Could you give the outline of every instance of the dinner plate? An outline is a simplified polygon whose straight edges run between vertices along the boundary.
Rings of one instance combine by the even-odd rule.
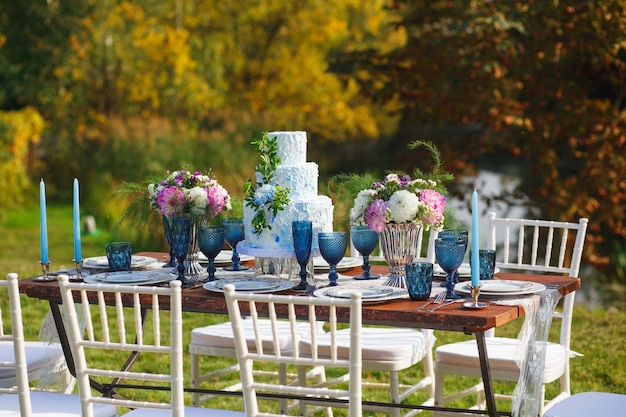
[[[232,257],[233,253],[232,250],[222,250],[216,257],[214,261],[215,265],[230,265],[232,262]],[[246,262],[244,261],[254,260],[254,257],[246,255],[239,253],[240,262]],[[198,260],[203,263],[208,263],[208,259],[202,252],[198,252]]]
[[[469,263],[463,263],[457,270],[459,274],[459,278],[471,278],[471,268]],[[433,275],[437,277],[446,277],[446,272],[437,264],[435,264],[434,267]],[[500,272],[500,268],[496,267],[494,269],[494,274]]]
[[[350,295],[356,291],[361,292],[361,294],[366,293],[362,300],[363,304],[369,304],[380,303],[397,299],[409,297],[406,289],[391,287],[375,287],[380,288],[382,293],[376,294],[376,291],[372,291],[374,287],[344,287],[346,288],[328,287],[322,288],[314,291],[313,295],[317,297],[337,297],[336,293],[343,298],[350,297]],[[391,292],[388,292],[387,288],[391,289]]]
[[[100,256],[96,257],[85,258],[83,261],[83,267],[88,268],[108,268],[109,266],[108,260],[106,256]],[[159,261],[152,257],[132,255],[131,260],[131,268],[138,268],[146,266]]]
[[[538,283],[526,281],[508,280],[490,280],[481,282],[480,296],[515,296],[533,294],[540,292],[546,289],[545,285]],[[466,295],[467,294],[471,294],[470,285],[467,283],[459,283],[455,285],[455,292]]]
[[[232,283],[237,291],[261,291],[274,289],[281,286],[281,280],[277,279],[256,278],[252,277],[250,278],[240,278],[220,279],[216,282],[215,287],[223,290],[224,286]]]
[[[357,258],[348,257],[344,257],[337,265],[337,271],[344,271],[356,267],[363,265],[363,259],[359,257]],[[314,268],[316,272],[320,272],[329,271],[330,267],[328,263],[321,257],[313,257]]]
[[[241,291],[248,291],[256,293],[264,293],[277,292],[287,290],[292,288],[296,283],[288,280],[280,279],[276,279],[274,280],[279,281],[279,285],[264,289],[238,289]],[[218,292],[224,292],[223,284],[218,284],[221,280],[214,281],[208,282],[203,285],[203,288],[209,291]],[[243,280],[252,280],[253,278],[249,279],[240,279]],[[269,278],[262,280],[270,280]],[[235,283],[236,289],[237,291],[237,286]]]
[[[350,288],[335,287],[328,289],[325,294],[327,296],[341,298],[350,298],[352,294],[356,294],[360,293],[363,299],[371,299],[384,297],[388,296],[392,294],[394,290],[392,287],[382,287],[378,286],[378,287]]]
[[[84,282],[89,283],[104,283],[113,284],[136,285],[154,284],[158,283],[171,281],[172,279],[176,279],[177,275],[165,272],[157,271],[116,271],[114,272],[105,272],[91,275],[83,278]]]

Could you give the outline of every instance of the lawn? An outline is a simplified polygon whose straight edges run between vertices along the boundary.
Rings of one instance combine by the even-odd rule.
[[[595,308],[590,310],[579,305],[574,314],[572,337],[572,350],[585,355],[572,359],[571,378],[573,392],[590,391],[626,393],[626,368],[622,365],[626,360],[626,312],[615,308],[607,309]],[[23,278],[40,273],[39,258],[39,226],[38,211],[33,209],[4,213],[0,218],[0,235],[4,237],[0,242],[0,266],[3,273],[16,272]],[[48,230],[51,266],[53,270],[72,266],[73,251],[71,207],[53,207],[48,207]],[[27,339],[36,340],[40,324],[48,308],[46,303],[24,297],[23,301]],[[103,255],[105,244],[112,238],[112,234],[102,229],[98,234],[82,237],[84,257]],[[185,318],[185,345],[189,343],[190,330],[195,327],[226,321],[226,316],[186,313]],[[437,345],[464,339],[472,336],[437,331]],[[211,401],[210,407],[238,409],[240,403],[236,400],[221,397]],[[414,369],[402,373],[401,377],[408,381],[421,375],[421,363]],[[516,336],[520,323],[512,323],[502,329],[501,335]],[[205,362],[206,368],[224,366],[229,360],[219,359]],[[365,399],[384,400],[384,394],[365,392]],[[496,383],[495,392],[508,390],[512,385]],[[446,384],[457,385],[467,381],[462,379],[446,380]],[[235,375],[230,378],[222,378],[220,385],[230,383],[236,379]],[[368,371],[364,377],[373,380],[380,376]],[[137,363],[139,367],[150,365],[150,360]],[[547,396],[551,395],[556,386],[548,388]],[[142,251],[142,247],[133,247],[134,252]],[[508,405],[503,402],[502,408],[507,409]],[[188,376],[189,370],[187,365],[186,371]],[[112,360],[107,357],[101,360]]]

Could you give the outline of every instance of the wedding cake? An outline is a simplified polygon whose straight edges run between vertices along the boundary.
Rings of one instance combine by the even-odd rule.
[[[242,253],[257,257],[290,258],[295,256],[293,249],[292,222],[296,220],[311,220],[313,228],[312,253],[319,256],[318,237],[319,232],[331,232],[333,228],[333,207],[331,199],[327,196],[318,195],[318,180],[319,172],[317,163],[306,161],[307,141],[306,132],[296,131],[294,132],[268,132],[267,137],[276,141],[276,156],[281,161],[275,168],[269,184],[263,184],[263,176],[257,165],[256,180],[258,187],[253,201],[266,201],[274,190],[288,190],[289,202],[274,216],[263,206],[251,207],[245,203],[243,211],[245,239],[238,244],[237,249]],[[264,210],[267,226],[255,234],[253,222],[258,210]]]

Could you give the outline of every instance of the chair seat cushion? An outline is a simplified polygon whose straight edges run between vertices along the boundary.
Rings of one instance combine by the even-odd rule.
[[[44,342],[29,341],[25,343],[28,374],[41,370],[47,361],[55,361],[63,356],[62,350],[59,344],[52,344]],[[7,342],[0,342],[0,361],[15,362],[13,343]],[[0,367],[0,380],[4,379],[15,378],[15,369],[11,367]]]
[[[81,416],[80,400],[78,395],[64,394],[53,392],[49,392],[31,391],[31,405],[33,413],[33,417],[66,417],[74,415],[77,417]],[[19,403],[17,395],[0,395],[0,417],[16,417],[20,416],[20,412]],[[94,406],[94,417],[113,417],[117,416],[117,408],[113,406],[98,404]]]
[[[568,417],[609,416],[616,416],[623,415],[626,409],[626,395],[620,394],[597,392],[585,392],[576,394],[564,400],[559,402],[545,412],[544,417]]]
[[[424,357],[426,347],[423,333],[419,330],[399,328],[373,327],[364,327],[361,334],[362,340],[362,361],[384,361],[389,362],[404,361],[411,357],[414,363]],[[349,329],[344,329],[337,332],[338,336],[337,344],[339,357],[347,359],[349,355],[350,337]],[[318,355],[326,358],[330,357],[330,348],[331,344],[330,335],[325,334],[317,336]],[[311,355],[311,339],[302,339],[300,343],[301,352],[307,355]]]
[[[486,338],[487,354],[489,361],[489,366],[492,371],[509,372],[518,372],[519,368],[516,363],[516,359],[518,354],[519,340],[514,338],[492,337]],[[448,344],[437,347],[435,351],[435,359],[437,365],[441,364],[446,365],[480,369],[477,345],[475,340],[468,340],[466,341]],[[548,382],[557,378],[561,375],[564,369],[565,363],[568,359],[564,348],[560,344],[548,342],[547,346],[544,373],[544,381]]]
[[[232,327],[230,322],[221,323],[193,329],[191,333],[191,344],[196,345],[235,349],[234,339]],[[277,328],[278,340],[281,351],[285,352],[292,351],[291,330],[288,322],[279,321]],[[273,333],[271,321],[268,319],[259,319],[258,328],[262,336],[263,349],[271,349],[273,346]],[[255,350],[252,319],[247,319],[242,321],[245,333],[250,336],[246,337],[249,350]],[[297,323],[300,337],[307,337],[310,333],[309,323]]]

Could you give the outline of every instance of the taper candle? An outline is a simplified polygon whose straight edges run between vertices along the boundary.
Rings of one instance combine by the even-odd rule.
[[[73,182],[73,223],[74,245],[74,261],[77,262],[82,260],[81,234],[80,229],[80,219],[79,196],[79,188],[78,179],[75,178]]]
[[[47,225],[46,203],[45,188],[45,184],[42,178],[40,184],[40,253],[40,262],[45,263],[49,262],[48,255],[48,248]]]
[[[471,286],[480,286],[479,259],[479,244],[478,221],[478,197],[477,192],[478,191],[474,190],[472,196],[472,226],[471,231],[472,235],[471,258]]]

